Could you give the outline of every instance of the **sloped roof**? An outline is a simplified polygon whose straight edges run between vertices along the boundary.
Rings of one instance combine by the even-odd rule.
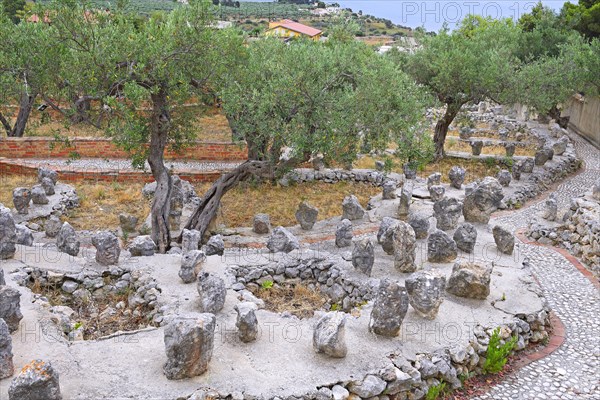
[[[307,35],[311,37],[322,33],[322,31],[318,29],[308,26],[302,24],[291,20],[285,19],[276,24],[274,28],[279,26],[293,31]]]

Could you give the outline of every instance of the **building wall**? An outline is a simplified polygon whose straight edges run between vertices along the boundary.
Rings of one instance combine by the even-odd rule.
[[[561,116],[569,116],[569,127],[587,139],[595,145],[600,148],[600,97],[584,96],[577,95],[572,97],[565,106]]]

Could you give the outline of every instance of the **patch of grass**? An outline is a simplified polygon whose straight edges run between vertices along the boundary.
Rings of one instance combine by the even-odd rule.
[[[257,289],[251,289],[254,295],[264,300],[266,309],[278,313],[287,311],[300,318],[304,318],[311,317],[314,313],[314,311],[322,309],[329,299],[317,289],[312,289],[304,284],[283,283],[282,285],[274,286],[268,289],[261,287]]]
[[[486,373],[490,373],[494,374],[502,371],[508,359],[508,356],[513,349],[518,339],[518,335],[515,335],[508,340],[503,344],[501,344],[500,333],[500,328],[496,328],[492,333],[488,346],[486,354],[486,359],[482,370]]]
[[[429,388],[426,395],[426,400],[435,400],[439,398],[442,396],[446,389],[446,383],[444,382],[439,383],[439,384],[431,386]]]
[[[369,184],[340,182],[335,184],[320,182],[303,183],[288,187],[276,186],[266,183],[255,183],[245,182],[230,191],[223,197],[217,223],[230,227],[252,226],[253,216],[258,213],[268,213],[273,226],[289,226],[297,224],[295,213],[300,202],[305,200],[319,209],[318,221],[340,215],[342,214],[341,204],[345,196],[353,194],[358,198],[361,204],[365,206],[370,198],[382,190]],[[196,189],[200,197],[209,188],[208,184],[196,185]]]
[[[475,159],[461,159],[447,157],[441,160],[428,163],[418,174],[422,177],[426,177],[435,172],[440,172],[442,175],[442,183],[449,183],[448,174],[451,167],[455,165],[460,166],[466,170],[465,182],[466,184],[486,176],[495,176],[500,169],[497,160],[491,157],[484,159],[484,161]],[[362,169],[363,168],[373,168],[374,164],[374,159],[368,155],[359,159],[353,164],[354,168]],[[402,167],[400,161],[394,158],[391,172],[402,173]]]
[[[217,222],[229,227],[251,226],[254,214],[265,213],[270,214],[271,224],[287,226],[296,224],[295,213],[300,202],[306,200],[319,209],[319,221],[342,214],[341,205],[344,196],[355,194],[364,207],[371,197],[379,193],[381,189],[368,184],[343,182],[332,184],[321,182],[304,183],[288,187],[284,187],[265,183],[243,182],[237,187],[228,192],[223,198]],[[122,212],[132,214],[142,222],[150,212],[151,200],[144,198],[141,193],[144,183],[104,183],[77,182],[73,183],[80,198],[80,207],[69,211],[63,218],[68,221],[78,230],[90,230],[113,229],[119,226],[118,214]],[[12,190],[18,186],[31,187],[38,181],[34,176],[15,175],[0,177],[0,203],[12,208]],[[211,184],[200,184],[195,187],[199,197],[209,188]]]

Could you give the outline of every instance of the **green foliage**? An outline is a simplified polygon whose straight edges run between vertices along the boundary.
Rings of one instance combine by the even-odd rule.
[[[569,2],[565,3],[561,11],[561,16],[565,23],[588,38],[600,38],[600,2],[592,0],[588,0],[586,1],[580,0],[577,5]]]
[[[435,400],[439,398],[443,394],[446,389],[446,385],[445,381],[440,383],[429,387],[428,391],[427,391],[425,399],[428,400]]]
[[[384,160],[384,164],[383,168],[384,172],[389,173],[393,170],[394,166],[393,158],[387,157]]]
[[[261,287],[264,289],[271,289],[273,287],[274,283],[272,280],[266,280],[262,282]]]
[[[492,373],[494,374],[500,372],[503,368],[507,361],[508,356],[513,349],[518,339],[517,334],[503,344],[501,344],[500,333],[500,328],[496,328],[491,335],[486,354],[486,359],[482,370],[486,373]]]
[[[392,141],[412,145],[420,140],[419,126],[424,113],[425,97],[412,81],[393,64],[362,43],[334,41],[329,44],[300,40],[286,44],[272,38],[253,42],[249,47],[245,59],[238,64],[239,69],[233,69],[224,88],[220,93],[225,111],[235,131],[248,142],[250,158],[257,160],[267,160],[277,165],[280,160],[280,149],[285,146],[292,149],[290,164],[304,159],[321,152],[326,158],[344,165],[353,161],[362,147],[382,151]]]
[[[18,23],[21,19],[19,14],[25,9],[26,4],[26,0],[1,0],[1,9],[4,14],[13,21],[14,24]]]

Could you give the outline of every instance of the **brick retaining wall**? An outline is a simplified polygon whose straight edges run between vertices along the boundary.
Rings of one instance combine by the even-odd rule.
[[[90,169],[77,169],[66,167],[54,167],[59,176],[59,180],[66,182],[80,181],[125,182],[151,182],[154,180],[151,173],[137,170]],[[38,167],[12,159],[0,158],[0,177],[11,175],[26,175],[37,176]],[[211,183],[218,179],[223,173],[219,171],[201,171],[189,169],[185,169],[176,171],[178,176],[185,180],[195,183]]]
[[[118,147],[108,138],[70,138],[70,147],[50,137],[26,137],[24,138],[0,138],[0,157],[13,158],[68,158],[75,153],[82,158],[102,158],[117,159],[128,158],[127,153]],[[238,144],[222,142],[197,142],[197,143],[178,152],[167,149],[164,154],[166,159],[209,161],[243,161],[247,159],[247,148],[245,144]]]

